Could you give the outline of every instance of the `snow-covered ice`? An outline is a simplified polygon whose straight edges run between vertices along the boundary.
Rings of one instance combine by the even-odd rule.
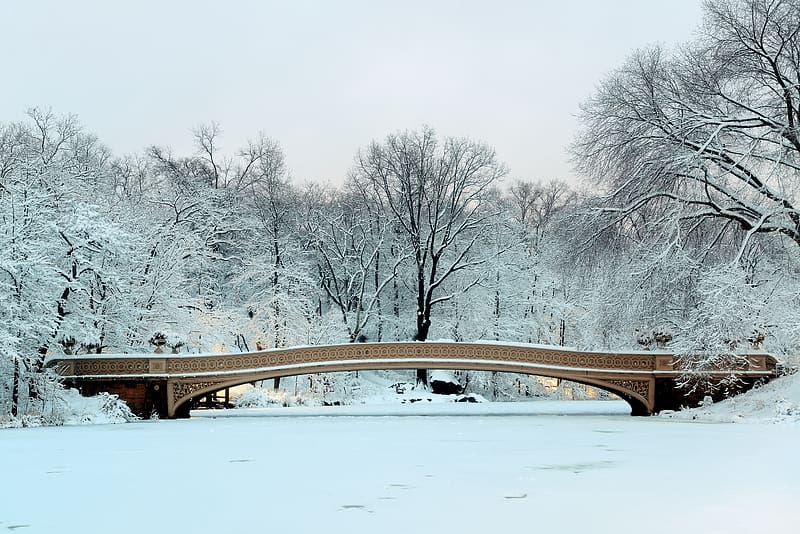
[[[420,533],[454,531],[465,533],[556,531],[560,532],[737,533],[796,533],[800,515],[800,464],[795,457],[800,425],[714,424],[628,416],[624,402],[459,403],[421,403],[395,405],[386,413],[374,406],[323,407],[209,412],[189,420],[136,422],[127,424],[0,430],[0,468],[6,488],[0,502],[0,529],[24,533],[258,532],[262,531]],[[226,417],[248,413],[259,417]]]

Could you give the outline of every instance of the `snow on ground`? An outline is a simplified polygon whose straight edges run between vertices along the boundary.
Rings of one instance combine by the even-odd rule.
[[[8,429],[0,430],[0,470],[6,483],[0,501],[0,531],[23,533],[260,532],[401,533],[570,532],[727,533],[795,533],[800,519],[800,462],[796,462],[796,445],[800,440],[799,425],[742,425],[691,423],[660,418],[631,418],[622,402],[457,403],[395,404],[394,409],[426,411],[401,417],[378,412],[368,416],[346,412],[365,406],[292,408],[307,417],[296,417],[282,409],[264,410],[260,417],[228,417],[234,410],[178,421],[143,421],[128,424]],[[569,415],[540,415],[536,411],[550,406],[556,414],[567,406],[572,407]]]
[[[775,379],[760,387],[743,394],[725,400],[715,404],[708,402],[697,408],[683,410],[679,412],[662,412],[661,417],[684,420],[697,420],[711,422],[744,422],[800,424],[800,372],[795,374]]]
[[[548,415],[560,416],[575,415],[621,415],[629,416],[631,409],[625,401],[559,401],[555,400],[528,402],[492,402],[466,403],[454,402],[458,396],[428,395],[433,399],[411,403],[393,402],[384,404],[372,403],[338,406],[309,406],[240,408],[232,410],[194,410],[190,413],[192,418],[279,417],[331,417],[386,416],[397,417],[410,416],[517,416]]]
[[[590,400],[598,397],[598,392],[594,388],[582,389],[580,385],[565,381],[555,384],[555,379],[546,379],[551,383],[543,384],[535,377],[501,373],[499,378],[486,373],[475,372],[470,374],[470,379],[460,378],[467,386],[463,396],[434,394],[426,387],[417,387],[414,371],[379,370],[354,373],[334,373],[326,375],[310,375],[281,378],[279,390],[273,390],[273,380],[266,380],[255,390],[249,385],[238,386],[231,389],[231,397],[235,405],[243,407],[292,406],[375,404],[462,402],[484,402],[489,399],[508,401],[521,401],[539,399],[568,400],[579,399]],[[452,371],[430,370],[429,381],[432,385],[435,380],[451,381],[457,379]],[[618,398],[609,394],[604,398]],[[329,380],[326,386],[323,380]]]
[[[266,530],[407,533],[561,530],[603,533],[646,529],[648,533],[795,533],[800,519],[800,463],[796,458],[796,445],[800,440],[800,374],[780,378],[746,394],[718,403],[650,418],[629,417],[630,407],[622,401],[453,402],[458,396],[434,395],[388,373],[362,373],[345,406],[303,406],[193,411],[191,420],[0,430],[0,471],[7,482],[0,498],[0,530],[28,533],[139,533],[144,531],[243,532]],[[68,391],[66,424],[115,422],[125,418],[109,395],[86,399]]]

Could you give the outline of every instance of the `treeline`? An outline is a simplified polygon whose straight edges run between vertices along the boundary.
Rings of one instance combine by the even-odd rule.
[[[73,116],[59,116],[47,110],[31,109],[27,121],[0,125],[0,247],[4,251],[0,260],[0,375],[3,412],[14,417],[30,408],[47,385],[44,365],[47,355],[149,351],[160,336],[174,351],[253,350],[302,344],[437,338],[468,339],[484,338],[553,343],[563,338],[558,283],[532,261],[551,221],[575,197],[564,184],[517,183],[504,193],[499,187],[506,172],[489,146],[464,138],[439,138],[432,129],[395,134],[362,149],[342,187],[291,183],[279,143],[262,135],[236,151],[222,152],[219,125],[200,126],[193,131],[196,153],[176,156],[168,147],[152,146],[140,154],[117,158]]]
[[[795,208],[800,165],[798,72],[789,68],[800,54],[795,3],[708,2],[703,35],[677,52],[646,49],[604,80],[583,108],[582,128],[571,152],[588,181],[581,191],[562,182],[512,178],[489,145],[472,139],[441,136],[429,128],[394,133],[361,148],[341,186],[291,181],[279,142],[261,134],[236,150],[223,150],[222,129],[214,123],[193,129],[194,153],[177,155],[168,147],[153,146],[136,155],[116,156],[72,117],[32,108],[25,121],[0,126],[0,418],[41,408],[48,375],[42,370],[47,354],[146,351],[161,336],[174,351],[240,350],[339,342],[443,339],[488,339],[597,348],[650,348],[666,342],[694,369],[716,364],[756,345],[793,360],[799,342],[798,243],[800,212]]]

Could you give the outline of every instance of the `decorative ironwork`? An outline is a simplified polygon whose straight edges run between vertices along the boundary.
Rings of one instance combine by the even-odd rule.
[[[216,385],[219,382],[208,381],[203,382],[174,382],[172,391],[173,395],[173,403],[177,403],[181,399],[192,395],[198,391],[202,390],[202,389]]]
[[[651,385],[650,380],[616,379],[610,379],[605,381],[612,385],[616,385],[640,395],[645,401],[648,401]]]
[[[75,375],[134,375],[148,373],[149,369],[149,359],[114,358],[102,359],[83,359],[75,358],[73,371]]]

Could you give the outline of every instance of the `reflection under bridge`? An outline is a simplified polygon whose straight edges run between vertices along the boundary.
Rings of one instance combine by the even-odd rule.
[[[157,412],[162,417],[187,417],[192,403],[203,396],[235,386],[267,379],[326,372],[417,368],[510,372],[569,380],[603,389],[616,394],[630,404],[632,415],[647,415],[667,409],[677,409],[692,402],[676,385],[676,380],[682,374],[674,354],[658,351],[620,352],[590,352],[554,346],[478,342],[474,343],[439,342],[392,342],[310,346],[241,353],[197,355],[163,354],[110,354],[67,356],[49,359],[48,365],[58,370],[68,384],[78,388],[86,395],[104,391],[119,395],[141,417]],[[775,377],[777,362],[770,354],[754,352],[745,354],[736,368],[714,370],[710,378],[738,377],[743,389],[751,387],[755,382]]]

